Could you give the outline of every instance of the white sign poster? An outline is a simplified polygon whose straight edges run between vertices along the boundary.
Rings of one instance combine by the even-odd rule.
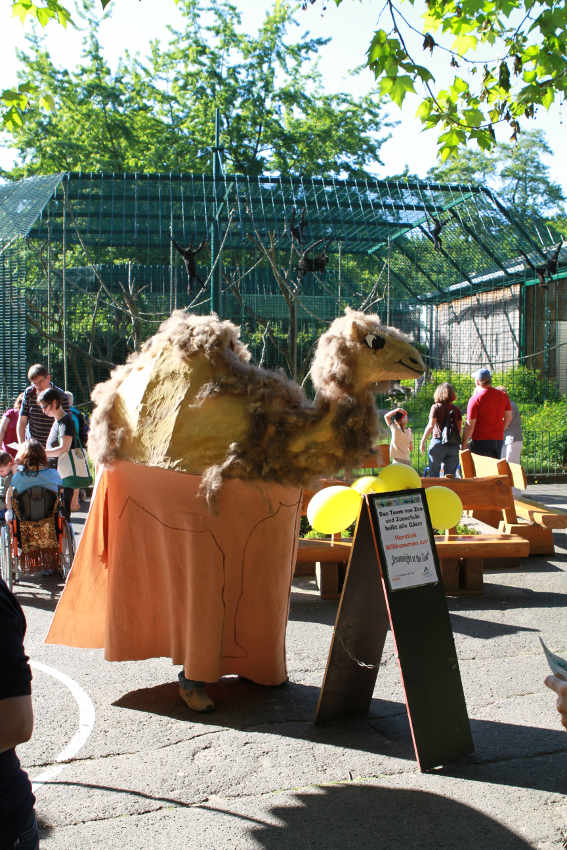
[[[406,493],[400,495],[392,494],[384,497],[372,498],[373,506],[377,516],[384,559],[384,567],[392,590],[421,586],[438,581],[434,558],[424,506],[420,493]]]

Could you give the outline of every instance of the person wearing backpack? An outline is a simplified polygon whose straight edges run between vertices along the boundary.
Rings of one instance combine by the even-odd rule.
[[[428,451],[429,465],[429,473],[431,477],[439,477],[442,463],[444,468],[444,475],[454,476],[457,470],[459,462],[459,452],[461,444],[462,413],[454,404],[456,393],[454,388],[450,383],[446,382],[436,388],[434,394],[434,403],[430,409],[429,418],[420,443],[420,451],[424,453],[427,439],[431,435]]]
[[[85,448],[87,443],[88,437],[89,425],[88,420],[80,410],[74,406],[74,397],[72,391],[66,391],[65,394],[69,401],[69,412],[71,415],[75,424],[76,433],[78,436],[82,447]]]
[[[69,402],[69,412],[73,420],[75,427],[75,432],[78,437],[82,448],[85,448],[87,443],[89,427],[88,420],[79,409],[74,406],[74,396],[70,390],[65,392]],[[80,495],[82,491],[78,489],[74,489],[70,508],[71,512],[80,511]]]

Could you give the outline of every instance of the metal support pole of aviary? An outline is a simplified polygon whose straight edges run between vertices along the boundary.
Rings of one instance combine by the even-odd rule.
[[[213,150],[212,168],[213,174],[213,213],[211,218],[210,233],[211,259],[210,288],[210,310],[221,316],[221,262],[219,256],[216,269],[215,264],[219,241],[219,214],[217,190],[217,182],[221,176],[220,145],[220,111],[217,107],[215,111],[215,144]]]

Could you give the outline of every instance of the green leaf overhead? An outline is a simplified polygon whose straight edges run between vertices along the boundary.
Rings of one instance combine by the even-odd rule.
[[[418,17],[416,0],[408,0],[401,6],[389,1],[377,8],[378,24],[367,51],[367,63],[374,72],[382,94],[390,97],[401,107],[412,82],[420,101],[416,114],[428,129],[436,125],[444,130],[439,140],[440,153],[443,160],[455,155],[459,147],[475,139],[481,148],[492,147],[496,138],[495,129],[500,125],[509,125],[511,140],[515,141],[520,130],[529,126],[526,121],[537,118],[538,107],[548,109],[555,103],[564,101],[567,93],[567,3],[563,0],[427,0],[425,13]],[[445,70],[434,75],[433,64],[439,69],[440,56],[445,58]],[[354,0],[335,0],[336,5],[351,5]]]

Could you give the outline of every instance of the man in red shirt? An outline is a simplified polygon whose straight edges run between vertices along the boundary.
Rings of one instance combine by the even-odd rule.
[[[504,431],[508,426],[512,418],[512,413],[510,401],[507,395],[491,386],[491,373],[487,368],[481,368],[475,374],[475,383],[477,388],[474,394],[469,400],[467,408],[467,422],[463,434],[463,448],[467,447],[467,441],[471,438],[470,450],[477,454],[500,459],[504,436]]]

